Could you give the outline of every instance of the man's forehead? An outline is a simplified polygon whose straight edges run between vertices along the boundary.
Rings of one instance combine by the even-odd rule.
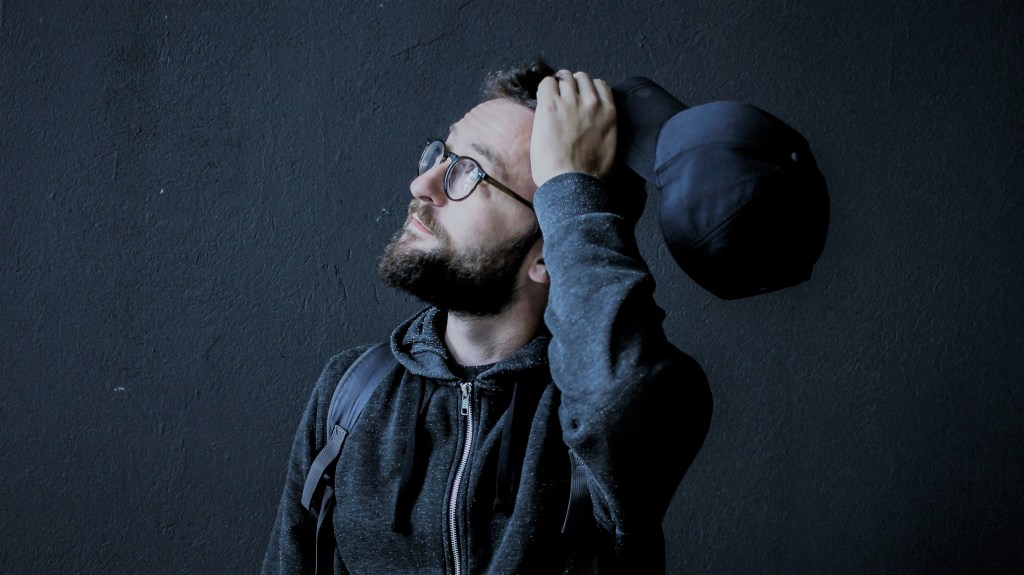
[[[528,108],[506,99],[485,101],[472,109],[461,119],[449,127],[448,141],[453,143],[453,153],[479,156],[501,171],[508,172],[507,160],[518,161],[523,154],[528,158],[529,142],[532,131],[533,113]]]

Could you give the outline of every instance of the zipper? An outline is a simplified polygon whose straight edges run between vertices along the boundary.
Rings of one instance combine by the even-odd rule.
[[[467,465],[472,446],[474,431],[471,399],[472,395],[472,382],[463,382],[461,386],[461,416],[465,418],[465,440],[453,484],[448,511],[450,543],[454,561],[455,575],[461,575],[461,559],[457,528],[456,514],[458,498],[461,484]]]

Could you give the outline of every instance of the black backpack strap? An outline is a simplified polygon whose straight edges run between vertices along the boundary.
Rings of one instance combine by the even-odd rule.
[[[333,476],[335,467],[346,438],[356,423],[369,398],[378,385],[397,363],[388,345],[381,343],[370,348],[356,359],[341,378],[332,397],[327,417],[328,440],[314,459],[306,478],[301,501],[303,506],[317,517],[316,547],[317,551],[317,573],[329,574],[333,566],[333,527],[330,519],[334,505]],[[314,502],[319,494],[320,501],[319,510]]]
[[[319,491],[324,479],[328,479],[331,466],[336,462],[348,433],[358,419],[370,395],[386,374],[396,363],[388,346],[382,343],[370,348],[357,358],[342,377],[333,394],[328,412],[327,427],[329,431],[327,441],[312,463],[305,482],[301,502],[306,509],[317,515],[318,511],[313,504],[314,498]]]

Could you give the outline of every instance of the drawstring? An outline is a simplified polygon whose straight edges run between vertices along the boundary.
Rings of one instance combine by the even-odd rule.
[[[413,424],[409,429],[402,471],[402,475],[396,500],[392,528],[393,532],[401,534],[409,534],[411,530],[411,511],[415,495],[412,482],[414,471],[416,452],[416,441],[425,405],[424,391],[425,383],[421,381],[416,390],[416,416]]]

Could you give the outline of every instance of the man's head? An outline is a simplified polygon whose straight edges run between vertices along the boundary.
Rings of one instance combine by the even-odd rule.
[[[485,317],[502,312],[521,297],[546,297],[547,276],[541,253],[540,231],[529,203],[536,191],[530,167],[530,145],[537,86],[543,78],[555,71],[541,62],[491,74],[485,88],[485,100],[452,126],[443,146],[450,155],[428,156],[437,163],[421,167],[421,173],[409,185],[413,197],[405,227],[388,244],[378,270],[383,280],[451,313]],[[473,159],[483,173],[452,174],[453,155]],[[472,193],[463,197],[465,188],[449,189],[456,180],[462,181],[473,177]],[[454,167],[473,165],[465,161]],[[513,194],[527,201],[517,201]]]

